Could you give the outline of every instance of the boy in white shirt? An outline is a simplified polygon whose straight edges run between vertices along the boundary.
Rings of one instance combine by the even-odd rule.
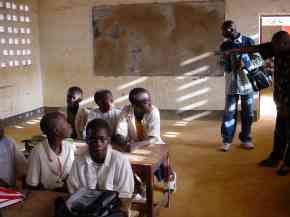
[[[72,134],[69,136],[74,139],[78,138],[79,133],[78,129],[82,129],[87,117],[87,110],[82,107],[81,103],[83,99],[83,91],[80,87],[74,86],[68,89],[66,97],[66,110],[67,120],[70,125],[71,125],[72,129]]]
[[[0,174],[0,186],[5,187],[15,187],[16,185],[16,177],[17,177],[21,178],[25,176],[27,164],[26,160],[24,156],[21,152],[17,151],[15,141],[5,136],[4,128],[4,124],[2,120],[0,120],[0,163],[1,167]]]
[[[135,88],[130,91],[129,96],[129,100],[131,104],[124,107],[120,115],[116,130],[116,134],[115,138],[117,145],[121,146],[122,149],[127,152],[130,152],[135,149],[150,145],[157,144],[164,144],[160,136],[160,114],[158,108],[151,104],[151,97],[149,91],[143,88]],[[168,184],[168,188],[171,192],[176,190],[176,173],[171,169],[170,165],[161,165],[159,170],[155,173],[157,177],[160,181],[164,179],[164,166],[169,167],[170,172],[171,170],[170,180]]]
[[[71,128],[66,119],[65,115],[59,112],[53,112],[47,114],[43,116],[40,123],[40,127],[43,133],[47,138],[35,147],[32,152],[29,158],[29,162],[28,171],[26,179],[26,182],[30,188],[35,189],[41,189],[56,190],[65,191],[65,181],[70,171],[72,164],[74,160],[74,146],[68,142],[63,139],[67,138],[71,133]]]
[[[89,147],[88,153],[77,157],[73,165],[67,182],[68,188],[70,193],[75,193],[79,188],[85,187],[90,189],[111,190],[118,192],[123,204],[128,204],[132,196],[134,189],[134,180],[131,165],[127,156],[111,148],[111,130],[109,125],[104,119],[95,119],[88,123],[86,130],[86,141]]]
[[[135,88],[130,91],[129,97],[130,105],[125,106],[122,110],[117,126],[116,131],[116,136],[117,144],[123,145],[125,150],[129,152],[134,149],[153,144],[164,144],[160,136],[160,115],[159,111],[157,107],[151,104],[151,98],[149,93],[146,89],[142,88]]]
[[[95,109],[89,112],[86,125],[92,120],[95,119],[101,119],[106,120],[109,124],[112,130],[112,135],[115,135],[115,131],[121,110],[115,107],[113,103],[114,102],[112,93],[110,90],[104,89],[105,90],[100,90],[95,93],[94,98],[95,103],[99,106]],[[86,127],[85,125],[83,132],[83,137],[85,140],[86,136]]]

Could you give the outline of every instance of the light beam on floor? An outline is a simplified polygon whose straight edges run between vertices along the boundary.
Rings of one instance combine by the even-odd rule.
[[[184,121],[191,122],[191,121],[199,119],[203,117],[209,116],[212,112],[210,111],[204,111],[206,112],[202,112],[198,114],[188,117],[183,119]]]

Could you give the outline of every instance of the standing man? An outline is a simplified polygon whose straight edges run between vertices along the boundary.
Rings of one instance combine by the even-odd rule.
[[[290,150],[289,146],[290,142],[289,114],[290,104],[290,75],[290,36],[287,32],[283,31],[279,31],[272,36],[272,41],[255,46],[246,47],[232,50],[227,52],[229,54],[247,52],[249,53],[258,52],[261,54],[264,59],[270,59],[274,57],[274,100],[276,105],[277,111],[276,124],[274,134],[273,150],[269,156],[269,157],[259,163],[260,166],[267,167],[274,167],[278,166],[280,161],[284,160],[282,164],[278,170],[277,169],[277,174],[281,176],[287,175],[290,171]]]
[[[289,129],[289,112],[290,104],[289,100],[290,88],[290,52],[289,54],[290,46],[290,37],[288,33],[283,31],[275,33],[272,39],[272,42],[260,45],[260,52],[264,58],[271,58],[274,56],[274,99],[276,105],[277,111],[276,124],[274,133],[274,137],[273,150],[268,158],[264,160],[259,163],[260,166],[269,167],[274,167],[278,165],[280,160],[283,160],[284,156],[284,161],[280,168],[278,169],[277,174],[281,176],[287,175],[290,170],[290,153],[289,142],[290,136]]]
[[[244,54],[238,55],[235,54],[231,55],[225,56],[223,63],[226,79],[226,99],[221,131],[223,143],[220,149],[223,151],[228,151],[231,145],[236,131],[238,108],[238,102],[241,98],[241,132],[239,135],[242,147],[246,149],[253,149],[254,147],[251,136],[251,129],[253,118],[254,101],[253,97],[254,91],[247,77],[247,72],[259,67],[262,66],[263,62],[261,58],[258,54],[250,57],[248,54]],[[238,32],[235,24],[232,20],[227,20],[221,25],[222,33],[225,39],[220,48],[222,52],[236,48],[254,45],[254,41],[250,38],[245,36]]]

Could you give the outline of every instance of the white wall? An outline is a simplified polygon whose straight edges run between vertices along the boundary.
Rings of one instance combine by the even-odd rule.
[[[26,4],[30,5],[32,14],[32,21],[31,25],[33,38],[32,39],[32,59],[33,65],[28,67],[22,67],[10,69],[8,68],[0,68],[0,118],[4,118],[28,111],[36,109],[43,106],[42,78],[40,68],[39,36],[38,15],[39,15],[38,6],[38,0],[17,0],[16,3],[19,4]]]

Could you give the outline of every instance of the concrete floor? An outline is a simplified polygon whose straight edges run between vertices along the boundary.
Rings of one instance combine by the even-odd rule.
[[[178,175],[178,182],[177,191],[173,197],[171,208],[161,210],[160,217],[285,217],[290,216],[290,176],[282,177],[277,176],[274,169],[262,168],[258,167],[257,163],[268,155],[271,150],[274,122],[274,117],[270,115],[255,123],[253,129],[253,140],[256,145],[255,149],[250,151],[239,148],[239,141],[236,139],[233,146],[229,152],[225,153],[218,151],[220,143],[220,121],[196,120],[191,122],[186,126],[173,126],[175,121],[162,120],[162,133],[171,137],[163,137],[170,144],[171,158],[172,163]],[[18,141],[24,138],[28,138],[39,131],[37,122],[36,120],[35,125],[25,124],[23,128],[7,128],[7,134],[13,137]]]

